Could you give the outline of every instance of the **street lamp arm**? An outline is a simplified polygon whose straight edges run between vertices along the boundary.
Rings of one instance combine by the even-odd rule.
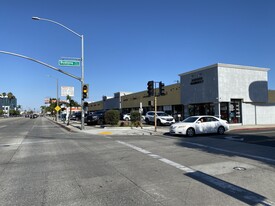
[[[46,21],[51,22],[60,26],[64,28],[73,33],[79,37],[82,38],[82,35],[79,34],[71,29],[60,23],[49,19],[37,17],[32,17],[33,20],[42,20]]]
[[[82,69],[80,83],[81,81],[81,88],[83,88],[84,82],[84,35],[81,35],[69,28],[60,23],[49,19],[37,17],[32,17],[33,20],[42,20],[50,22],[58,25],[73,33],[79,37],[81,38],[81,65]],[[84,103],[84,99],[82,96],[81,101],[82,109],[81,126],[81,130],[84,129],[84,111],[83,107]]]
[[[48,64],[43,62],[29,57],[19,54],[5,51],[1,51],[0,49],[0,53],[2,53],[15,56],[27,59],[43,65],[57,71],[69,76],[78,80],[81,81],[81,78],[78,77],[68,73],[62,70]]]

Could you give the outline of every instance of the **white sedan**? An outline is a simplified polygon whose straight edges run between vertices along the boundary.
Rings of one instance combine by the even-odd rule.
[[[214,116],[191,116],[181,122],[176,123],[170,126],[170,134],[182,134],[191,137],[197,134],[212,133],[224,134],[225,131],[229,130],[229,126],[226,120],[223,120]]]

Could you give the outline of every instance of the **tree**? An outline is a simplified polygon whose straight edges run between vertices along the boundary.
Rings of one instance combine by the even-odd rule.
[[[7,94],[9,100],[10,99],[14,99],[16,97],[13,95],[14,94],[10,92]]]
[[[67,108],[69,106],[70,109],[69,114],[67,125],[69,125],[69,122],[71,115],[72,99],[71,98],[68,94],[66,98],[68,103],[67,104]]]

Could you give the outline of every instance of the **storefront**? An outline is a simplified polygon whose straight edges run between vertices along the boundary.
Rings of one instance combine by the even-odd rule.
[[[245,115],[250,115],[243,112],[243,107],[247,107],[247,105],[260,104],[266,104],[268,101],[268,91],[267,82],[268,80],[267,73],[270,69],[264,68],[225,64],[216,64],[209,66],[181,74],[180,73],[181,83],[181,102],[184,106],[184,117],[195,115],[213,115],[226,120],[230,123],[243,123],[243,119],[247,119]]]

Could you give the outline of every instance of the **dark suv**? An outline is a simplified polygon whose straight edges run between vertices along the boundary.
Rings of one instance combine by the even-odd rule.
[[[98,111],[91,113],[88,115],[87,116],[85,119],[85,123],[87,123],[87,125],[96,125],[96,124],[100,125],[105,123],[104,119],[105,111]]]

